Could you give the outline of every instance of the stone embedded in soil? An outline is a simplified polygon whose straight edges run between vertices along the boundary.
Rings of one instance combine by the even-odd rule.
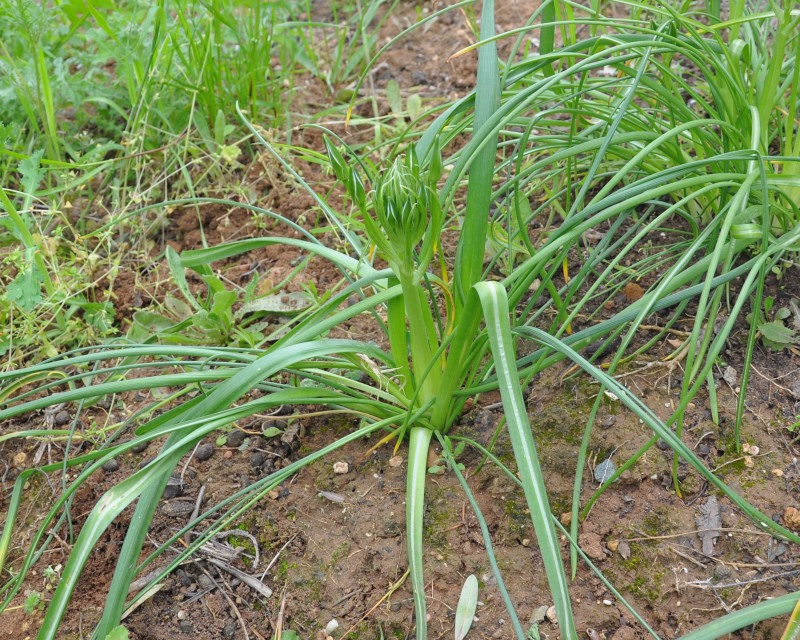
[[[790,506],[785,509],[783,516],[784,523],[787,528],[794,531],[800,531],[800,510]]]
[[[262,451],[257,451],[251,454],[249,463],[252,468],[259,468],[263,465],[266,460],[266,456]]]
[[[334,463],[333,468],[333,472],[336,474],[347,474],[349,471],[349,464],[343,461],[339,461]]]
[[[611,427],[615,424],[617,420],[616,416],[612,415],[608,415],[603,418],[600,422],[601,428],[607,429]]]
[[[544,621],[548,610],[548,606],[544,605],[534,609],[531,615],[529,622],[530,626],[538,624]]]
[[[599,484],[604,484],[616,473],[617,467],[610,458],[603,461],[596,466],[594,472],[595,479]]]
[[[112,458],[102,465],[103,471],[110,473],[115,471],[119,469],[119,464],[116,459]]]
[[[180,478],[172,476],[169,479],[162,496],[166,501],[180,496],[183,494],[183,484]]]
[[[635,629],[632,627],[627,625],[623,625],[616,630],[610,640],[636,640],[638,636]]]
[[[411,76],[411,80],[414,85],[426,85],[430,84],[430,81],[426,75],[422,72],[418,70],[413,70]]]
[[[141,453],[145,451],[149,445],[149,441],[146,441],[135,444],[131,449],[131,452],[135,454]]]
[[[214,452],[214,446],[210,443],[203,443],[196,448],[195,455],[195,459],[202,462],[207,460],[211,458]]]
[[[222,630],[222,638],[232,638],[236,635],[237,625],[235,622],[228,622]]]
[[[579,537],[579,545],[589,558],[593,560],[601,560],[606,558],[603,546],[601,537],[597,534],[592,532],[581,533]]]
[[[553,624],[557,624],[558,622],[555,606],[549,606],[546,611],[545,616],[548,621]]]
[[[198,584],[204,589],[213,589],[216,585],[214,581],[211,578],[204,574],[200,574],[198,577]]]
[[[162,504],[161,509],[162,514],[168,517],[181,517],[188,516],[194,510],[194,506],[193,502],[186,501],[182,500],[178,501],[177,500]]]
[[[54,420],[54,424],[57,426],[62,426],[66,424],[70,421],[70,416],[69,412],[65,410],[61,410],[55,415]]]
[[[242,431],[237,429],[228,434],[226,438],[226,444],[227,446],[236,448],[240,446],[243,442],[246,436],[246,434]]]

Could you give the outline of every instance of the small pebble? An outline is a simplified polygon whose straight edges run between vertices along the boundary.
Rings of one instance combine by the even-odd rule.
[[[181,479],[173,476],[169,478],[167,485],[164,490],[163,497],[166,501],[181,496],[183,493],[183,485]]]
[[[531,542],[530,539],[526,538],[522,539],[521,543],[523,547],[529,547]]]
[[[347,474],[349,471],[349,463],[342,461],[333,463],[333,472],[336,474]]]
[[[141,453],[145,451],[149,445],[149,441],[142,441],[131,447],[131,452],[136,454]]]
[[[325,628],[325,632],[329,637],[339,626],[339,622],[335,619],[331,619],[327,624]]]
[[[161,511],[163,515],[170,517],[184,517],[191,513],[194,509],[194,504],[190,501],[175,501],[167,502],[161,505]]]
[[[612,606],[612,601],[608,599],[605,599],[602,601],[605,606]]]
[[[226,440],[226,446],[236,448],[240,446],[245,439],[246,435],[243,431],[237,429],[228,434]]]
[[[69,412],[65,410],[61,410],[55,415],[54,420],[54,424],[58,426],[62,426],[66,424],[70,421],[70,416]]]
[[[553,624],[557,624],[558,620],[555,606],[549,606],[546,611],[545,616],[548,621]]]
[[[253,468],[257,468],[261,467],[264,463],[266,459],[266,455],[260,451],[256,451],[251,454],[250,459],[250,466]]]
[[[547,615],[548,607],[545,605],[539,607],[534,610],[531,616],[529,624],[531,625],[538,624],[544,621]]]
[[[194,457],[199,461],[205,461],[211,458],[214,452],[214,446],[210,443],[203,443],[197,447]]]
[[[389,465],[392,467],[398,467],[402,465],[403,461],[403,460],[402,456],[398,455],[389,459]]]
[[[608,458],[600,463],[595,467],[594,474],[595,479],[598,483],[603,484],[607,482],[617,471],[617,467],[610,458]]]
[[[226,624],[222,631],[222,638],[232,638],[236,635],[237,626],[236,622],[230,622]]]
[[[202,589],[211,589],[216,586],[213,580],[203,573],[198,576],[198,583]]]
[[[192,634],[194,630],[190,622],[186,620],[180,622],[180,629],[182,633],[187,634]]]
[[[430,84],[428,77],[422,72],[418,70],[413,70],[411,76],[412,82],[416,85],[426,85]]]
[[[27,459],[27,454],[24,452],[20,452],[15,454],[13,460],[14,466],[19,468],[24,467]]]
[[[600,423],[601,428],[607,429],[611,427],[615,424],[617,420],[616,416],[612,415],[608,415],[603,418]]]
[[[187,619],[187,613],[183,610],[179,610],[177,614],[178,621],[179,620],[183,620]]]
[[[116,460],[112,458],[102,465],[102,468],[105,472],[110,473],[115,471],[119,469],[119,464]]]

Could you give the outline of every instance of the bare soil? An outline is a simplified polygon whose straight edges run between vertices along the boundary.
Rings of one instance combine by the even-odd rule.
[[[125,623],[135,640],[272,638],[280,624],[306,638],[324,638],[336,620],[333,638],[413,638],[414,623],[404,533],[405,453],[371,439],[353,443],[331,458],[306,467],[279,490],[264,496],[235,526],[253,537],[231,536],[219,542],[241,552],[233,564],[241,571],[260,577],[275,592],[268,599],[203,558],[183,565]],[[758,531],[731,503],[719,496],[720,536],[704,552],[700,516],[715,494],[696,474],[684,473],[681,498],[670,484],[671,453],[653,446],[635,466],[604,493],[580,527],[580,547],[662,638],[673,638],[740,607],[798,589],[800,550]],[[743,439],[760,450],[746,459],[732,449],[732,425],[738,390],[722,377],[727,365],[741,373],[747,327],[742,325],[732,338],[718,372],[720,424],[712,422],[707,400],[699,395],[688,414],[684,439],[720,476],[756,507],[786,525],[797,528],[786,508],[798,506],[798,447],[790,430],[800,409],[799,354],[758,348],[748,397]],[[205,487],[205,505],[212,505],[285,464],[323,446],[358,426],[342,418],[298,414],[239,423],[230,443],[204,442],[213,450],[208,460],[186,459],[181,492],[163,503],[149,532],[148,552],[188,521],[187,507]],[[427,594],[432,638],[452,636],[455,608],[464,579],[474,573],[480,580],[480,607],[469,638],[513,638],[512,629],[489,565],[477,521],[453,475],[430,476],[425,521]],[[461,460],[488,526],[503,576],[524,626],[530,624],[539,610],[552,604],[522,492],[505,476],[468,449]],[[561,518],[569,511],[578,447],[598,388],[586,378],[557,369],[533,382],[528,391],[529,410],[554,513]],[[446,57],[474,41],[464,14],[453,12],[405,40],[384,57],[372,79],[378,96],[390,78],[430,99],[459,97],[472,87],[476,58],[470,54],[449,62]],[[171,213],[163,238],[178,251],[261,234],[294,235],[293,230],[255,218],[246,210],[207,206],[199,210],[177,210]],[[647,636],[628,611],[582,561],[571,587],[578,627],[587,638],[625,640]],[[99,543],[85,571],[59,637],[87,638],[99,616],[130,515],[127,510]],[[582,471],[582,504],[598,489],[592,470],[608,456],[619,465],[652,436],[650,430],[611,398],[606,399],[592,435],[590,467]],[[672,349],[666,342],[618,374],[661,418],[667,418],[680,398],[681,365],[665,360]],[[258,203],[301,223],[313,214],[313,202],[264,155],[240,172],[241,184],[261,195]],[[70,552],[69,535],[63,527],[12,608],[0,616],[0,639],[34,638],[43,614],[22,612],[24,597],[33,590],[49,596],[45,569],[65,564]],[[165,265],[132,265],[114,282],[118,323],[124,331],[134,311],[156,305],[168,289]],[[274,283],[286,278],[302,257],[299,251],[272,246],[220,265],[227,279],[241,285],[255,270]],[[96,474],[77,495],[71,507],[73,529],[77,530],[100,495],[158,452],[158,442],[118,460],[119,468]],[[12,558],[17,563],[56,488],[41,478],[29,482]],[[458,430],[488,447],[501,419],[498,398],[488,393],[463,415]],[[5,509],[18,467],[36,458],[59,455],[33,440],[0,442],[0,461],[6,466],[0,509]],[[83,423],[120,420],[153,398],[146,394],[131,394],[81,416]],[[315,259],[288,283],[287,291],[311,284],[324,291],[341,278],[334,268]],[[799,275],[792,271],[771,285],[779,303],[800,294]],[[786,620],[773,620],[736,635],[743,638],[779,638]],[[414,20],[416,6],[401,7],[386,26],[385,38]],[[383,339],[367,318],[342,330],[363,339]],[[497,20],[503,29],[517,23],[523,7],[504,2]],[[37,415],[0,427],[3,434],[42,424],[47,416]],[[501,433],[493,450],[502,461],[513,459],[507,438]],[[300,166],[307,180],[325,184],[330,180],[313,165]],[[292,423],[282,436],[263,437],[264,421],[285,426]],[[304,130],[303,143],[320,149],[319,134]],[[557,627],[548,620],[540,626],[544,637],[558,637]],[[310,87],[310,99],[325,101],[324,91]],[[349,465],[346,474],[333,471],[341,461]],[[190,285],[200,291],[202,282],[190,279]],[[425,2],[421,11],[439,9]],[[561,542],[566,561],[569,544]]]

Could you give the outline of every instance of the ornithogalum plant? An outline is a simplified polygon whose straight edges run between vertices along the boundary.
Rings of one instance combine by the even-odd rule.
[[[486,335],[479,330],[481,317],[485,318],[491,353],[500,383],[510,433],[533,520],[566,637],[573,637],[574,629],[562,563],[516,369],[506,293],[498,282],[478,282],[470,289],[465,287],[467,301],[459,305],[454,303],[456,293],[446,273],[436,275],[428,270],[436,251],[442,231],[442,214],[436,187],[443,166],[437,147],[431,147],[429,160],[423,168],[413,147],[383,174],[371,177],[375,188],[370,199],[365,192],[364,180],[330,141],[325,142],[334,172],[359,210],[367,236],[391,268],[390,281],[398,281],[401,294],[389,302],[387,323],[395,374],[407,411],[415,418],[405,423],[399,432],[408,434],[409,454],[407,485],[407,529],[409,562],[415,602],[418,638],[425,638],[425,602],[422,560],[422,533],[425,483],[429,448],[434,435],[442,441],[463,407],[463,396],[454,394],[473,378],[485,353]],[[444,301],[444,317],[437,313],[440,299]],[[468,260],[468,252],[460,251],[458,260]],[[482,243],[480,253],[477,259],[484,260]]]

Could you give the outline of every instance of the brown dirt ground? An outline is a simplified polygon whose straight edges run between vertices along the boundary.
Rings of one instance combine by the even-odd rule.
[[[173,638],[272,638],[280,618],[302,638],[325,638],[325,625],[336,619],[335,639],[354,627],[352,638],[410,638],[414,632],[410,586],[403,578],[407,563],[404,530],[404,460],[394,467],[390,445],[370,451],[374,441],[354,442],[331,458],[308,466],[283,487],[260,500],[237,525],[257,539],[262,563],[235,561],[239,569],[260,575],[267,561],[275,561],[263,581],[275,591],[268,599],[204,561],[188,563],[166,580],[162,589],[125,620],[133,639],[146,640]],[[703,553],[695,518],[712,492],[691,472],[684,480],[684,497],[678,498],[667,480],[672,457],[654,446],[630,472],[605,492],[580,528],[580,543],[588,555],[661,636],[670,639],[737,608],[798,589],[800,551],[758,531],[732,504],[720,498],[722,533],[711,556]],[[757,350],[744,429],[745,441],[760,448],[750,467],[729,448],[737,392],[719,378],[721,425],[712,423],[705,398],[699,397],[688,413],[685,441],[740,494],[764,512],[783,522],[785,508],[798,506],[798,446],[789,430],[799,410],[798,355]],[[471,572],[481,580],[480,607],[469,638],[513,638],[513,633],[489,565],[477,522],[453,475],[430,477],[425,524],[427,590],[432,638],[451,636],[455,608],[463,581]],[[522,493],[490,464],[475,472],[481,457],[468,449],[462,460],[488,526],[503,575],[524,626],[539,607],[551,604]],[[294,438],[262,438],[260,421],[237,425],[250,439],[248,447],[216,446],[210,460],[187,460],[182,496],[168,502],[192,502],[203,485],[209,506],[278,467],[333,440],[355,426],[344,419],[296,415],[299,432]],[[533,382],[528,398],[534,432],[555,514],[568,511],[578,447],[597,388],[580,375],[561,380],[563,369]],[[429,99],[458,97],[472,87],[476,58],[467,55],[448,63],[447,56],[473,41],[464,15],[454,12],[387,53],[373,78],[377,92],[392,78]],[[293,235],[291,231],[254,218],[248,211],[211,206],[172,213],[163,238],[177,251],[201,246],[202,232],[209,244],[266,233]],[[646,636],[626,609],[582,562],[571,586],[578,627],[588,637],[624,640]],[[100,614],[117,553],[131,514],[126,511],[96,547],[63,626],[62,639],[86,637]],[[680,397],[680,370],[664,363],[670,348],[665,343],[623,371],[625,382],[664,419]],[[592,463],[610,455],[619,464],[651,436],[647,428],[611,399],[604,404],[591,440]],[[240,173],[241,183],[260,194],[260,204],[296,220],[312,210],[312,200],[292,185],[265,155]],[[124,271],[115,283],[117,318],[123,328],[136,310],[162,299],[168,275],[163,265],[143,265]],[[302,255],[290,249],[267,248],[220,266],[228,279],[240,285],[254,269],[274,283],[286,278]],[[76,496],[71,511],[76,529],[102,493],[158,451],[154,442],[146,450],[120,458],[119,470],[97,473]],[[29,483],[12,556],[17,561],[53,492],[42,479]],[[458,430],[484,444],[490,442],[501,414],[491,393],[464,415]],[[22,612],[23,593],[0,618],[0,638],[21,639],[35,636],[42,615]],[[57,455],[34,441],[0,443],[0,459],[6,465],[0,509],[6,509],[13,478],[15,456]],[[49,592],[43,570],[66,562],[71,546],[61,539],[38,562],[23,591]],[[315,259],[287,285],[290,291],[312,282],[320,291],[337,285],[339,272]],[[110,406],[94,408],[80,419],[115,422],[148,401],[147,394],[129,394]],[[158,513],[149,534],[151,548],[167,538],[188,516]],[[774,620],[737,635],[743,638],[778,638],[786,620]],[[746,329],[741,327],[727,347],[726,362],[740,368]],[[784,301],[800,292],[797,277],[790,273],[772,292]],[[386,27],[386,36],[414,18],[415,7],[401,7]],[[516,23],[524,6],[501,6],[498,22],[504,29]],[[375,326],[367,319],[345,329],[361,337],[375,334]],[[3,434],[42,422],[43,415],[2,426]],[[590,470],[583,471],[583,503],[597,487]],[[510,459],[510,443],[501,435],[495,450],[500,459]],[[308,180],[327,181],[313,165],[301,166]],[[319,148],[319,135],[305,130],[302,143]],[[557,627],[546,621],[540,629],[548,637],[557,637]],[[349,473],[335,474],[333,462],[348,461]],[[439,8],[424,2],[422,11]],[[199,292],[199,279],[189,282]]]

